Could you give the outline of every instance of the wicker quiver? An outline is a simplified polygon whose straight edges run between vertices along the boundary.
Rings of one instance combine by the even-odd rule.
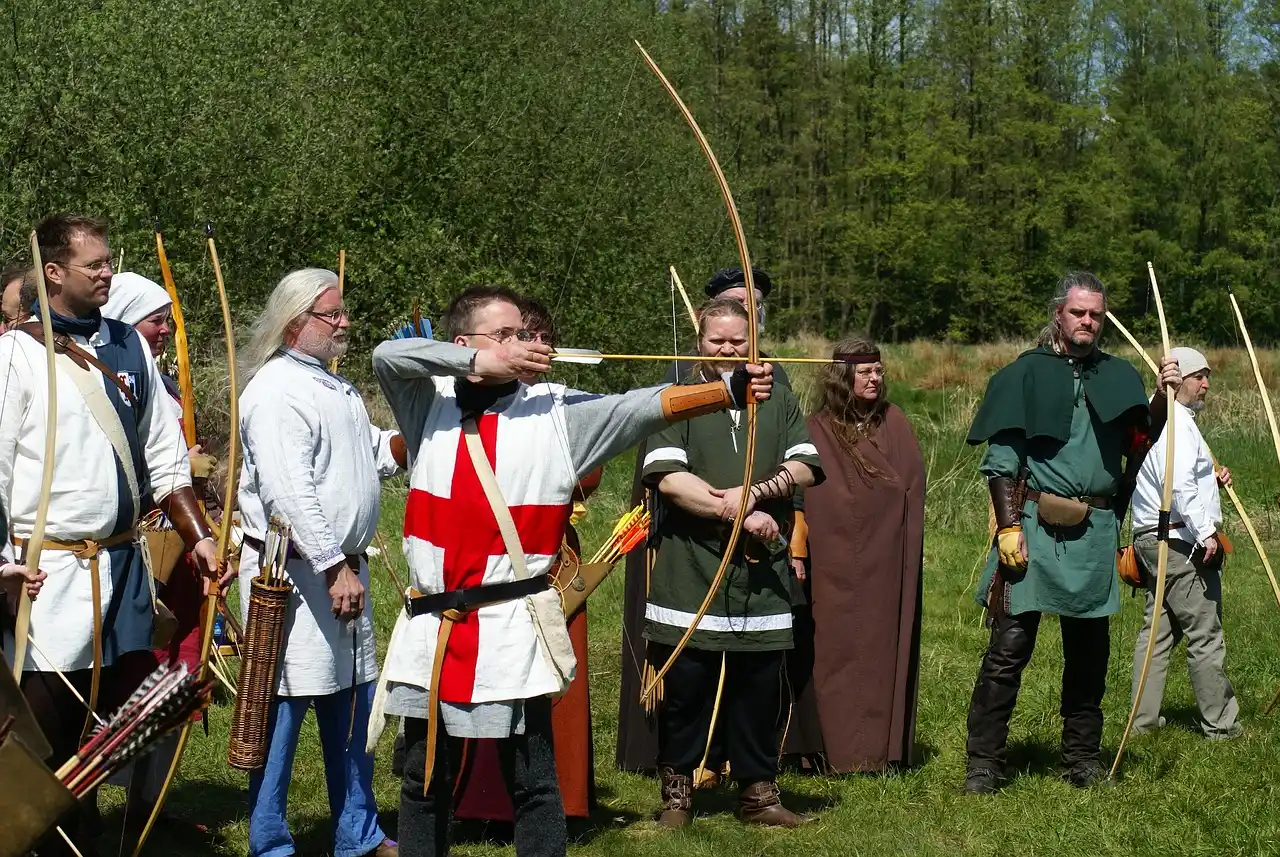
[[[292,586],[288,583],[272,585],[255,578],[251,583],[251,592],[242,650],[242,659],[228,747],[228,763],[233,767],[247,772],[265,766],[268,746],[268,719],[270,704],[274,696],[277,669]]]

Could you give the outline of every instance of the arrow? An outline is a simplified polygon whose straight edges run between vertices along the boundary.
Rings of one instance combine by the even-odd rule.
[[[607,354],[594,349],[565,348],[561,347],[551,354],[551,359],[557,362],[587,365],[597,365],[606,360],[632,360],[669,362],[676,360],[688,362],[752,362],[750,357],[703,357],[687,355],[673,356],[669,355]],[[818,364],[847,363],[852,361],[839,360],[832,358],[803,358],[771,357],[760,360],[770,363]]]

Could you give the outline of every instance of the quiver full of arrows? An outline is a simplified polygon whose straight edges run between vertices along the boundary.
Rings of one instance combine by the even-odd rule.
[[[242,658],[228,747],[228,762],[231,767],[246,771],[253,771],[265,765],[269,740],[268,727],[270,706],[275,694],[277,669],[283,641],[288,607],[293,588],[284,572],[289,552],[291,528],[277,519],[272,519],[259,561],[261,574],[251,581],[247,620],[241,645]]]

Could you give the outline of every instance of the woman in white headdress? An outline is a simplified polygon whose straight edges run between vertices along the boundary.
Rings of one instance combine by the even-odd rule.
[[[172,299],[164,287],[134,272],[120,272],[112,277],[109,300],[101,309],[102,315],[131,325],[149,346],[152,356],[158,359],[165,351],[173,328]],[[200,659],[200,611],[202,603],[202,584],[196,567],[183,555],[159,590],[160,598],[176,619],[177,626],[167,646],[154,652],[158,659],[185,662],[190,669],[197,669]],[[148,817],[176,750],[176,739],[170,738],[140,762],[134,775],[128,805],[128,815]],[[192,445],[189,451],[192,473],[199,494],[203,495],[202,484],[216,469],[218,459],[205,453],[200,445]],[[181,391],[176,380],[162,372],[161,377],[169,394],[177,404],[177,414],[181,413]]]

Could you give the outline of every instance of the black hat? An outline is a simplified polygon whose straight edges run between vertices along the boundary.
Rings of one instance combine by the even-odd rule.
[[[745,282],[743,269],[739,267],[720,269],[708,282],[705,290],[708,298],[714,298],[729,289],[743,286]],[[761,269],[753,266],[752,273],[755,286],[760,292],[762,298],[767,297],[771,291],[772,283],[767,273]]]

